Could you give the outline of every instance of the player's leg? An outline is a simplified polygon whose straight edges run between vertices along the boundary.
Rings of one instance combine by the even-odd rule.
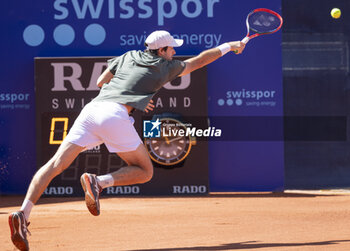
[[[133,125],[134,121],[128,114],[128,110],[123,105],[116,103],[101,102],[95,105],[99,107],[99,111],[96,115],[99,122],[94,133],[100,139],[104,142],[110,153],[117,153],[128,165],[113,173],[97,177],[97,175],[85,173],[81,176],[81,183],[85,193],[85,198],[86,204],[90,212],[94,215],[99,215],[99,194],[103,187],[118,185],[127,185],[146,182],[151,179],[153,172],[153,167],[146,150],[140,138]]]
[[[60,146],[56,153],[44,166],[40,168],[34,176],[31,182],[27,193],[25,199],[32,201],[35,204],[39,198],[53,178],[63,172],[84,149],[84,147],[65,141],[60,145]]]
[[[128,165],[112,173],[104,175],[98,176],[92,174],[84,173],[81,178],[82,186],[85,192],[85,199],[88,210],[89,209],[90,213],[96,216],[100,214],[99,194],[104,188],[114,186],[118,186],[131,185],[135,184],[144,183],[148,181],[152,178],[153,174],[153,166],[148,154],[147,150],[143,144],[139,144],[136,150],[127,152],[119,152],[117,153]]]
[[[84,148],[80,146],[64,141],[59,148],[54,156],[43,166],[37,171],[32,180],[29,187],[24,201],[21,210],[10,214],[9,218],[9,222],[11,233],[11,237],[12,241],[17,248],[21,250],[28,250],[29,248],[27,237],[27,232],[28,220],[30,212],[33,206],[38,200],[52,179],[59,174],[64,171]]]
[[[145,183],[152,179],[153,173],[153,166],[147,151],[144,145],[141,143],[135,151],[127,152],[119,152],[118,155],[129,165],[124,167],[123,167],[116,171],[110,174],[112,175],[114,181],[113,186],[120,186],[136,184]]]

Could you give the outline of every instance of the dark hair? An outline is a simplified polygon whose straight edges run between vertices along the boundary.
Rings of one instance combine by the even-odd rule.
[[[158,49],[146,49],[145,51],[150,53],[154,55],[159,55],[158,52],[161,48]],[[164,48],[164,51],[167,51],[168,47],[169,46],[163,47],[162,48]],[[147,47],[148,47],[147,43],[143,44]]]

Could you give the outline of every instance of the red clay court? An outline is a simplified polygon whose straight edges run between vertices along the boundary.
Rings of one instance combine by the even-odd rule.
[[[42,198],[33,210],[30,219],[31,223],[29,229],[32,234],[29,238],[31,250],[105,250],[142,251],[233,250],[350,250],[350,193],[346,191],[317,191],[305,193],[292,191],[285,193],[216,193],[203,197],[169,197],[101,198],[101,215],[97,217],[92,216],[87,210],[83,198]],[[23,197],[6,197],[0,197],[0,250],[15,250],[11,242],[8,224],[8,213],[17,210],[22,201]]]

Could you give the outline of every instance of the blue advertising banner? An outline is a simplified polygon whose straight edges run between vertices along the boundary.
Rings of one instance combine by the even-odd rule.
[[[1,48],[2,62],[0,69],[1,82],[0,91],[0,192],[6,194],[24,193],[37,166],[36,159],[34,69],[34,57],[95,56],[105,56],[120,55],[130,49],[143,49],[144,38],[153,30],[164,29],[169,31],[176,37],[184,39],[184,45],[176,50],[178,55],[195,55],[206,49],[217,46],[226,41],[242,39],[246,34],[245,17],[252,9],[264,7],[281,13],[281,0],[250,0],[246,1],[228,0],[76,0],[29,1],[9,1],[2,7],[1,24],[1,31],[4,37]],[[282,100],[281,32],[273,35],[255,39],[249,42],[243,54],[238,56],[231,54],[208,66],[208,110],[210,116],[281,116],[283,111]],[[283,141],[214,141],[209,144],[209,159],[211,191],[256,190],[274,190],[283,188]]]

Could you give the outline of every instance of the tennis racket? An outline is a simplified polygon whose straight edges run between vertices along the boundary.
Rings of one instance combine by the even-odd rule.
[[[247,34],[241,41],[242,43],[247,44],[250,40],[259,36],[264,35],[271,34],[277,32],[282,27],[283,21],[282,17],[277,13],[269,9],[263,8],[259,8],[250,12],[246,18]]]

